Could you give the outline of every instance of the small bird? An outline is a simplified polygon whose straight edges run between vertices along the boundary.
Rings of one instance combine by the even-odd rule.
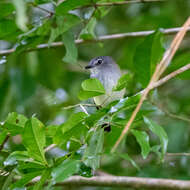
[[[123,98],[125,92],[124,90],[120,91],[112,91],[113,87],[115,87],[117,84],[118,80],[121,76],[121,72],[119,67],[111,57],[107,56],[100,56],[91,60],[87,66],[86,65],[85,69],[90,69],[90,74],[91,72],[90,78],[97,78],[102,83],[104,87],[106,92],[105,95],[101,95],[96,97],[94,97],[94,101],[97,106],[99,106],[103,107],[115,100],[117,100]]]

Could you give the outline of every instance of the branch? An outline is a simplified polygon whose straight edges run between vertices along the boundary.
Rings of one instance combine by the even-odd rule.
[[[185,23],[172,42],[170,46],[166,51],[161,61],[160,62],[156,67],[155,71],[152,76],[148,85],[144,91],[143,92],[140,100],[132,114],[128,122],[122,132],[118,139],[114,145],[111,151],[113,153],[120,143],[128,131],[134,120],[142,105],[148,94],[152,88],[155,82],[157,82],[162,73],[163,73],[169,64],[175,54],[185,35],[189,26],[190,26],[190,16],[186,21]]]
[[[131,1],[127,1],[113,2],[97,3],[87,5],[79,7],[78,9],[82,8],[86,8],[94,6],[98,7],[113,6],[117,6],[129,4],[136,3],[143,3],[158,2],[164,2],[164,0],[129,0]]]
[[[93,186],[98,187],[102,186],[107,187],[129,187],[137,189],[144,189],[142,188],[151,189],[162,189],[160,190],[166,189],[170,190],[168,189],[174,190],[172,189],[181,190],[189,190],[190,188],[190,181],[180,180],[161,179],[153,178],[130,177],[118,176],[97,176],[89,178],[86,178],[78,176],[73,176],[60,183],[57,183],[56,186]]]
[[[102,41],[118,39],[128,38],[135,37],[133,38],[139,37],[143,37],[151,34],[155,32],[155,30],[151,30],[147,31],[131,32],[125,33],[115,34],[100,36],[95,39],[89,40],[78,39],[76,40],[75,41],[76,44],[80,44],[90,42],[102,42]],[[50,48],[58,47],[63,46],[63,43],[61,42],[55,42],[50,45],[46,44],[41,44],[36,47],[37,48],[32,48],[25,51],[33,51],[41,49]],[[176,33],[181,30],[181,27],[177,27],[175,28],[161,29],[161,32],[166,35],[171,35]],[[15,50],[13,47],[12,49],[2,50],[0,52],[0,56],[7,55],[8,55],[14,52]],[[187,31],[190,31],[190,27],[189,27]]]

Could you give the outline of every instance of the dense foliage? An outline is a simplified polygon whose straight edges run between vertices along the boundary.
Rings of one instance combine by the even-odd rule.
[[[152,90],[136,117],[127,135],[113,154],[111,150],[129,119],[141,96],[140,91],[146,87],[156,67],[173,37],[164,35],[162,28],[180,27],[185,21],[189,13],[190,5],[189,1],[182,0],[158,2],[134,3],[117,6],[96,6],[96,3],[120,2],[120,0],[25,0],[0,0],[0,121],[0,182],[0,188],[4,190],[9,189],[40,189],[48,181],[47,189],[60,189],[53,186],[56,182],[61,182],[70,176],[75,175],[90,177],[94,175],[94,171],[100,170],[115,175],[185,179],[190,178],[188,157],[181,154],[169,154],[189,152],[190,96],[189,82],[190,78],[190,71],[186,71],[157,89]],[[89,79],[89,74],[83,68],[90,59],[100,55],[108,55],[113,57],[121,67],[123,74],[114,90],[119,91],[125,88],[126,92],[125,98],[111,103],[105,107],[97,110],[90,98],[106,93],[99,80]],[[187,36],[165,73],[169,73],[185,65],[190,63],[190,55],[189,36]],[[156,30],[152,34],[139,38],[110,39],[100,42],[96,40],[99,35],[129,32],[141,30]],[[28,186],[29,182],[37,176],[42,176],[35,184]],[[103,125],[111,125],[111,132],[104,132]],[[16,50],[11,53],[6,53],[2,50],[12,49]]]

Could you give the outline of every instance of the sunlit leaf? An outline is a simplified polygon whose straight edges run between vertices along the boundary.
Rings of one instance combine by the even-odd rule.
[[[98,96],[104,94],[105,94],[105,90],[103,86],[99,80],[95,78],[90,78],[92,79],[88,79],[82,82],[81,86],[82,88],[78,95],[78,96],[80,100],[84,100],[92,97]]]
[[[32,118],[26,122],[24,130],[22,137],[24,145],[25,146],[27,150],[29,155],[36,160],[44,164],[45,165],[47,165],[47,161],[46,161],[43,148],[44,148],[46,142],[45,141],[45,128],[43,124],[37,119],[36,118]]]
[[[68,159],[64,161],[61,164],[54,168],[53,169],[51,175],[54,181],[57,182],[61,182],[75,173],[79,170],[80,162],[79,160],[74,160]]]
[[[83,158],[85,164],[95,170],[100,167],[100,160],[103,149],[104,137],[104,129],[100,128],[99,128],[94,131],[89,141],[89,143],[86,149],[85,150]]]
[[[143,131],[140,131],[132,129],[131,131],[134,136],[135,136],[137,141],[139,144],[141,148],[141,153],[144,159],[146,158],[149,153],[151,149],[150,145],[149,144],[149,137],[147,133]]]
[[[152,132],[159,137],[161,144],[162,159],[163,159],[165,152],[166,154],[168,142],[168,137],[166,133],[163,128],[151,120],[146,117],[144,117],[144,121]]]
[[[24,31],[27,31],[27,22],[28,20],[26,12],[26,2],[23,0],[12,0],[13,3],[15,7],[16,11],[16,22],[19,28]]]
[[[31,158],[30,159],[27,152],[25,151],[15,151],[11,153],[4,162],[4,164],[5,166],[18,164],[18,161],[28,162],[33,160]]]
[[[54,143],[59,144],[61,143],[62,144],[66,143],[70,138],[76,135],[81,134],[82,134],[83,129],[84,125],[81,124],[81,123],[87,115],[83,112],[79,112],[70,116],[70,118],[63,124],[57,128],[56,132],[54,138],[53,136]],[[78,133],[79,129],[81,133]]]
[[[23,132],[24,126],[26,122],[28,119],[23,115],[19,114],[15,112],[11,112],[13,113],[9,113],[7,118],[3,126],[4,127],[6,128],[9,133],[13,135],[20,134]]]
[[[63,58],[62,60],[65,62],[70,63],[76,64],[78,55],[78,51],[76,45],[75,46],[74,36],[71,32],[67,32],[63,34],[62,37],[62,41],[66,49],[66,54]]]

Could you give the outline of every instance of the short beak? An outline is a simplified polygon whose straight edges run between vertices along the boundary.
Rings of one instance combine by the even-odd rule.
[[[94,67],[92,65],[88,65],[84,68],[86,69],[90,69]]]

